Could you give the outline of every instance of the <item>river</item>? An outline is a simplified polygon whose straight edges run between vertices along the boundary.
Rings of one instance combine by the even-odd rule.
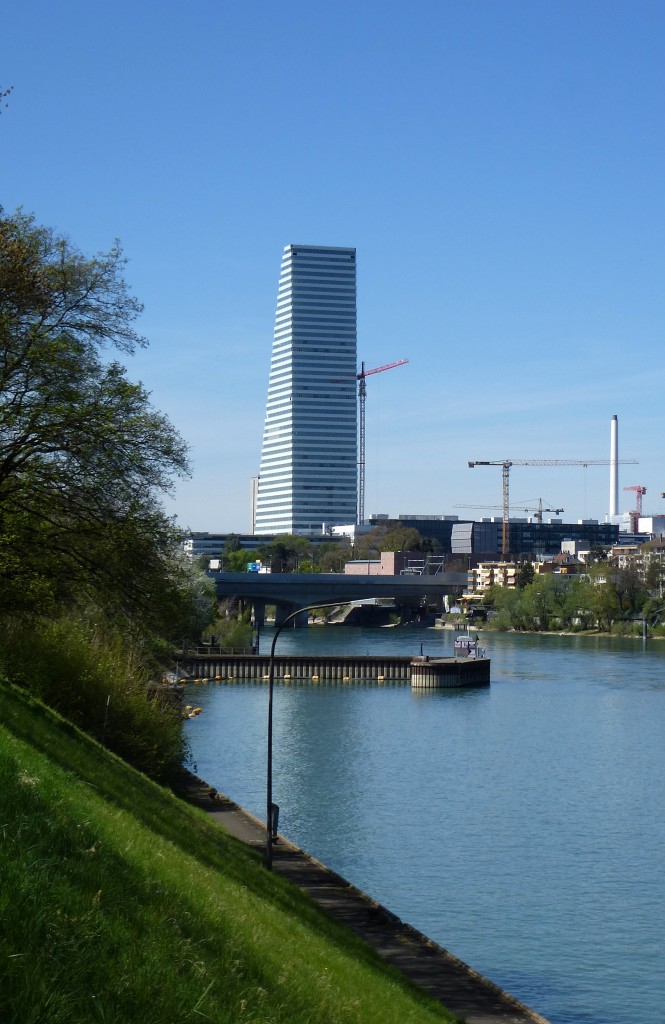
[[[630,640],[481,633],[493,666],[491,687],[415,694],[408,686],[280,684],[275,688],[274,797],[280,808],[280,831],[400,916],[556,1024],[662,1024],[665,1019],[665,956],[663,948],[665,897],[665,642]],[[267,686],[249,683],[187,687],[187,702],[203,707],[203,714],[185,724],[197,772],[204,779],[265,821]],[[281,633],[276,652],[450,654],[453,635],[433,629],[314,627]],[[271,630],[262,635],[262,650],[269,650]]]

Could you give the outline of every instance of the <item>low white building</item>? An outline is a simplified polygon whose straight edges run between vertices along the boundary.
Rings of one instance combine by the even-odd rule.
[[[665,537],[665,515],[656,515],[654,516],[641,516],[638,520],[638,533],[643,534],[649,534],[655,537]]]

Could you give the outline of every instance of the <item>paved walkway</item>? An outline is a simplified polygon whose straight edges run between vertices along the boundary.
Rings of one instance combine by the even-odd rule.
[[[375,949],[381,958],[398,969],[413,982],[453,1012],[465,1018],[468,1024],[548,1024],[545,1018],[534,1012],[390,912],[281,836],[273,848],[273,869],[307,892],[328,914],[348,927]],[[180,796],[205,811],[228,832],[247,845],[260,849],[265,848],[265,827],[261,822],[193,775],[185,774],[178,790]]]

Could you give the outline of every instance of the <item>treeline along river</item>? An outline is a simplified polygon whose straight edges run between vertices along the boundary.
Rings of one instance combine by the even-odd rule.
[[[415,693],[406,685],[280,684],[275,689],[274,793],[281,810],[279,831],[556,1024],[664,1024],[665,1009],[665,642],[528,635],[480,634],[493,663],[491,688]],[[259,683],[208,685],[187,688],[187,702],[203,707],[203,715],[185,723],[198,775],[265,820],[267,685]],[[316,628],[281,633],[277,652],[451,654],[453,634],[435,630]],[[273,634],[266,629],[261,648],[267,650]]]

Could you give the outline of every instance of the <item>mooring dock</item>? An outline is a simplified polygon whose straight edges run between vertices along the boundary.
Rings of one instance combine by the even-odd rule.
[[[490,684],[490,660],[486,658],[472,658],[462,657],[438,658],[406,656],[308,655],[276,655],[274,659],[274,681],[285,683],[410,685],[415,689],[431,689],[486,685]],[[179,681],[203,683],[268,682],[270,669],[270,656],[246,654],[238,655],[217,655],[197,654],[181,658],[179,662]]]

